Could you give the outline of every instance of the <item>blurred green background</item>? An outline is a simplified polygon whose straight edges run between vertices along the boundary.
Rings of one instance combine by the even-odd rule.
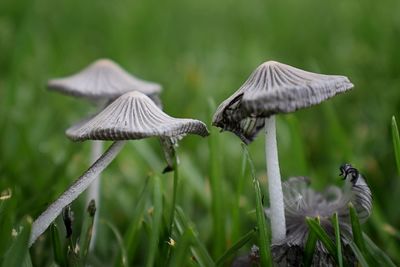
[[[0,4],[0,189],[12,188],[15,211],[11,220],[16,223],[25,215],[35,217],[61,192],[88,167],[89,143],[73,143],[65,137],[64,130],[75,122],[97,110],[89,103],[46,90],[46,80],[71,74],[99,58],[111,58],[130,72],[144,79],[158,82],[163,85],[162,99],[165,111],[172,116],[197,118],[209,124],[214,110],[209,108],[210,98],[217,105],[235,91],[258,65],[267,60],[275,60],[310,71],[348,76],[355,85],[354,90],[315,107],[278,117],[278,142],[283,178],[296,175],[310,176],[316,188],[338,182],[339,164],[350,162],[365,175],[373,193],[374,213],[364,228],[396,261],[400,263],[399,240],[387,231],[388,225],[400,230],[400,180],[396,169],[390,129],[391,116],[400,114],[400,0],[371,1],[338,0],[334,1],[305,0],[271,1],[252,0],[196,1],[191,0],[96,1],[2,0]],[[131,142],[104,173],[102,190],[103,202],[100,216],[115,224],[122,234],[126,231],[139,193],[149,172],[161,173],[164,165],[161,149],[157,139]],[[214,248],[209,177],[210,169],[208,140],[190,136],[181,141],[178,153],[182,162],[178,201],[197,228],[200,236],[215,257],[218,251]],[[254,225],[254,194],[250,177],[244,181],[244,190],[240,195],[242,228],[232,230],[231,217],[240,170],[242,153],[239,139],[227,132],[219,134],[213,129],[218,141],[219,178],[224,196],[223,228],[226,234],[225,248]],[[96,244],[96,256],[107,265],[116,257],[116,242],[109,230],[103,230]],[[263,136],[261,134],[249,148],[264,189],[266,185]],[[40,266],[51,262],[51,253],[39,245],[32,252],[33,262]],[[171,196],[172,174],[162,175],[166,200]],[[81,197],[74,205],[77,225],[81,219],[80,209],[84,202]],[[139,249],[132,264],[140,265],[143,259]]]

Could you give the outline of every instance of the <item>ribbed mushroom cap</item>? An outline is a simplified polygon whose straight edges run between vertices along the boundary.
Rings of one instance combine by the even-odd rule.
[[[136,91],[125,93],[94,117],[86,122],[83,122],[79,125],[74,126],[67,130],[66,134],[71,139],[75,141],[94,140],[122,140],[139,139],[156,136],[161,137],[179,137],[190,133],[202,136],[208,136],[208,131],[205,124],[198,120],[174,118],[166,114],[159,108],[154,103],[148,96]]]
[[[245,143],[251,142],[264,124],[264,118],[280,113],[288,113],[293,112],[299,109],[306,108],[320,103],[327,99],[352,88],[353,84],[344,76],[318,74],[298,69],[288,65],[273,61],[267,61],[261,65],[253,72],[245,83],[230,97],[220,104],[213,118],[213,125],[233,132],[239,136]]]
[[[71,95],[87,98],[91,100],[114,99],[123,94],[132,90],[136,90],[150,96],[158,93],[162,90],[159,84],[142,80],[135,77],[127,72],[114,62],[108,59],[101,59],[96,61],[81,71],[71,76],[65,77],[66,78],[53,79],[48,82],[48,87],[50,90],[54,90]]]

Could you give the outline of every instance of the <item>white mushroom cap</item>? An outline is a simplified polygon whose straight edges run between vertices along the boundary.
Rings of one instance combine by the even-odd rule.
[[[263,125],[264,118],[280,113],[289,113],[318,104],[336,95],[351,89],[353,85],[346,76],[326,75],[309,72],[284,64],[274,61],[267,61],[259,66],[250,76],[246,82],[230,97],[221,103],[213,117],[213,125],[220,127],[225,130],[230,130],[239,136],[243,141],[247,143],[251,142]]]
[[[71,76],[63,78],[53,79],[48,82],[48,87],[49,89],[76,96],[87,98],[91,100],[114,99],[129,91],[136,90],[148,95],[158,94],[161,90],[161,86],[159,84],[142,80],[128,73],[117,64],[111,60],[107,59],[101,59],[96,61],[81,71]]]
[[[94,140],[120,140],[139,139],[156,136],[161,137],[178,137],[189,133],[204,136],[208,136],[208,131],[205,124],[200,121],[192,119],[184,119],[174,118],[168,115],[158,108],[150,98],[139,92],[133,91],[125,94],[119,97],[102,111],[91,119],[68,129],[66,133],[69,138],[75,141]]]

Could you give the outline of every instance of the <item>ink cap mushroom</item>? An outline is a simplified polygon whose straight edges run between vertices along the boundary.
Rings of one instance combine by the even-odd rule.
[[[102,109],[116,98],[125,93],[134,90],[141,92],[150,96],[157,105],[161,106],[161,102],[158,95],[161,91],[161,85],[156,83],[142,80],[130,74],[121,67],[115,62],[109,59],[98,59],[82,70],[70,76],[59,78],[49,80],[47,86],[49,90],[56,91],[79,98],[84,98],[95,104],[100,111]],[[86,204],[88,205],[93,198],[99,210],[101,206],[100,199],[100,183],[101,179],[96,179],[87,190],[87,197]],[[90,160],[91,164],[100,157],[103,151],[103,146],[101,141],[93,141],[91,144]],[[95,244],[97,219],[94,224],[93,234],[92,238],[93,242],[90,244]],[[72,128],[78,127],[89,119],[89,117],[72,126]]]
[[[159,84],[142,80],[130,74],[112,60],[108,59],[99,59],[94,62],[79,72],[67,77],[53,79],[49,80],[47,86],[49,90],[56,91],[73,96],[87,99],[96,104],[101,109],[121,95],[127,92],[135,90],[143,93],[149,95],[156,104],[161,106],[161,102],[158,96],[162,88]],[[100,178],[95,181],[89,189],[87,203],[94,198],[99,208],[99,188]],[[91,161],[92,163],[102,154],[102,144],[98,141],[93,141],[91,149]],[[87,118],[72,126],[73,129],[86,122],[89,118]]]
[[[105,153],[54,202],[33,222],[29,245],[31,246],[36,240],[50,225],[67,205],[77,198],[96,178],[112,161],[121,150],[127,141],[152,137],[180,138],[188,134],[195,134],[204,137],[209,134],[208,130],[205,124],[199,120],[189,119],[174,118],[164,113],[148,96],[136,91],[132,91],[121,96],[108,106],[102,111],[91,119],[77,127],[67,132],[67,136],[74,141],[97,140],[109,140],[114,141]]]
[[[271,217],[272,239],[274,243],[285,238],[285,223],[283,197],[278,157],[276,138],[275,115],[289,113],[318,104],[336,95],[351,89],[353,85],[346,76],[317,74],[274,61],[267,61],[262,64],[254,71],[243,85],[231,96],[221,103],[214,115],[212,124],[224,130],[230,131],[237,135],[244,143],[249,144],[253,141],[261,129],[265,128],[266,134],[266,157],[269,195],[272,215]]]
[[[132,75],[126,71],[116,63],[109,59],[99,59],[94,62],[79,72],[67,77],[54,79],[48,81],[48,86],[49,90],[58,91],[70,95],[85,98],[91,101],[105,101],[113,100],[125,93],[136,90],[147,95],[154,100],[158,105],[158,95],[162,89],[161,85],[157,83],[142,80]]]

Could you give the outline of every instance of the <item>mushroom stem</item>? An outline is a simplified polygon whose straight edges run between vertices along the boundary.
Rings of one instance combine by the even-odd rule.
[[[276,132],[275,115],[265,119],[266,140],[265,147],[266,155],[266,159],[268,182],[268,186],[270,203],[271,215],[272,241],[277,242],[284,239],[286,234],[286,229],[284,209],[283,195],[280,172],[278,154],[277,144],[276,139]]]
[[[33,222],[29,244],[30,247],[36,240],[49,226],[57,217],[61,213],[63,209],[79,196],[82,192],[86,190],[89,186],[98,176],[113,160],[123,147],[126,141],[115,141],[99,159],[86,171],[55,201]]]
[[[93,250],[97,233],[96,235],[97,225],[97,220],[100,209],[101,204],[100,201],[100,172],[95,178],[94,176],[94,180],[90,185],[87,191],[86,207],[87,206],[88,206],[91,200],[95,200],[96,208],[97,212],[95,213],[95,217],[93,221],[92,232],[92,234],[90,246],[90,250]],[[91,145],[91,149],[90,162],[92,164],[94,164],[101,155],[102,155],[103,145],[102,141],[94,140]]]

